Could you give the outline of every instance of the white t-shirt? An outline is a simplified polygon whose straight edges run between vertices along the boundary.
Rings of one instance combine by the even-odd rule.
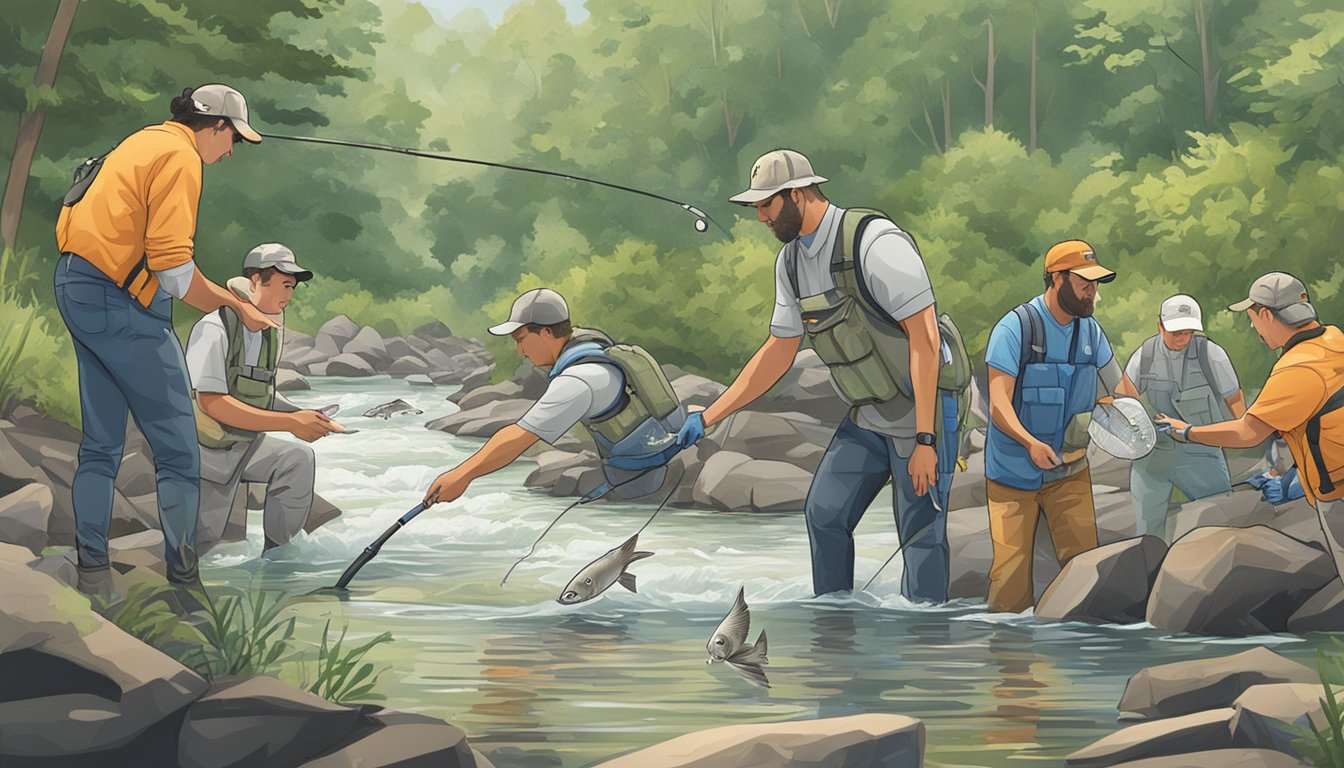
[[[935,304],[934,294],[921,256],[912,237],[890,221],[878,220],[866,227],[861,244],[859,263],[864,281],[877,305],[896,321],[902,321]],[[804,334],[799,301],[788,278],[787,260],[797,257],[797,275],[800,294],[804,296],[816,295],[836,287],[830,271],[831,255],[844,210],[829,204],[809,246],[799,238],[787,244],[779,252],[776,265],[776,297],[770,328],[771,335],[782,338],[796,338]],[[915,409],[911,408],[905,417],[893,422],[882,418],[873,406],[861,406],[858,410],[856,422],[861,427],[897,438],[912,439],[917,431]]]
[[[582,419],[596,416],[608,410],[618,402],[623,390],[621,376],[615,367],[601,363],[575,363],[565,368],[562,373],[550,381],[546,390],[534,405],[518,420],[517,425],[551,445]]]
[[[227,361],[228,339],[225,326],[217,311],[206,314],[193,326],[185,351],[187,367],[193,390],[201,392],[227,394]],[[242,326],[244,349],[244,364],[256,366],[259,362],[263,344],[262,332],[254,332]]]

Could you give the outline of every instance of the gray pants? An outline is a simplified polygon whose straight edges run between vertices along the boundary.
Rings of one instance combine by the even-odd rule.
[[[1321,525],[1338,573],[1344,575],[1344,500],[1324,501],[1318,500],[1315,505]]]
[[[263,524],[266,549],[286,543],[303,528],[312,506],[314,492],[315,454],[307,444],[262,436],[251,446],[237,446],[231,449],[212,449],[201,446],[202,478],[200,488],[200,511],[197,536],[202,545],[216,542],[222,537],[233,507],[233,502],[240,483],[258,483],[267,485]]]

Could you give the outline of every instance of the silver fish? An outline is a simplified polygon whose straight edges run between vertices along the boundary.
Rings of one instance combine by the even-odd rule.
[[[568,583],[557,598],[558,603],[568,605],[582,603],[599,595],[617,583],[632,592],[636,592],[636,577],[625,570],[633,562],[652,556],[653,552],[636,550],[638,534],[634,534],[619,547],[614,548],[585,566]]]
[[[732,607],[726,617],[719,625],[707,643],[708,663],[723,662],[752,684],[762,687],[770,687],[762,667],[768,664],[766,632],[762,631],[753,645],[746,642],[750,626],[750,613],[744,597],[744,588],[740,587]]]
[[[380,417],[386,420],[391,418],[391,416],[406,413],[415,415],[424,413],[402,399],[398,399],[375,407],[362,414],[366,417]]]

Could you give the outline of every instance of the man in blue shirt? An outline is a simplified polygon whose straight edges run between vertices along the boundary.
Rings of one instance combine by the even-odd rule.
[[[1102,328],[1092,316],[1098,283],[1113,281],[1115,273],[1097,263],[1091,245],[1076,239],[1054,245],[1045,256],[1045,293],[1007,313],[993,329],[986,352],[990,414],[986,452],[986,485],[993,550],[988,602],[992,611],[1020,612],[1034,604],[1031,567],[1038,513],[1044,512],[1060,565],[1097,545],[1095,511],[1086,456],[1088,419],[1097,399],[1098,378],[1109,392],[1116,392],[1123,376]]]

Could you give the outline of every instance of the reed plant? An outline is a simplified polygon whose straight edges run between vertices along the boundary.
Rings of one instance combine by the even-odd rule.
[[[1335,693],[1344,681],[1344,642],[1337,638],[1332,638],[1334,652],[1318,651],[1317,668],[1323,691],[1320,701],[1324,723],[1320,729],[1310,717],[1305,725],[1297,728],[1300,738],[1292,743],[1303,757],[1319,768],[1344,768],[1344,704]]]
[[[302,686],[308,691],[336,703],[345,704],[357,701],[384,700],[383,696],[372,691],[382,670],[376,670],[372,663],[363,661],[364,657],[374,648],[393,639],[390,632],[385,631],[361,644],[345,646],[346,628],[342,628],[339,636],[334,643],[329,644],[330,624],[329,619],[324,628],[316,665],[316,679]]]

